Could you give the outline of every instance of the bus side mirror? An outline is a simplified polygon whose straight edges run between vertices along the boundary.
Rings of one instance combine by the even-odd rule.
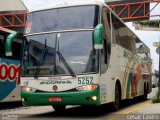
[[[23,34],[19,32],[14,32],[10,34],[7,38],[5,44],[5,55],[8,56],[12,56],[12,43],[15,38],[22,38]],[[17,52],[19,52],[18,50]]]
[[[103,49],[103,34],[104,28],[102,24],[98,24],[95,29],[94,32],[94,49]]]

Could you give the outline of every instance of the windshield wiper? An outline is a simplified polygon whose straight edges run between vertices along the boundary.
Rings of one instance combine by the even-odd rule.
[[[45,40],[45,44],[44,48],[42,52],[41,58],[38,63],[37,67],[35,71],[34,78],[37,79],[38,78],[39,70],[40,72],[40,67],[43,63],[45,54],[47,50],[46,47],[46,37]]]
[[[61,55],[60,51],[56,51],[58,55],[67,69],[72,76],[72,77],[76,77],[75,73],[74,72],[66,61],[62,54]]]

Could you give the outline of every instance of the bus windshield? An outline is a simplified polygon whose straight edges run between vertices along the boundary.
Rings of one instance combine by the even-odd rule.
[[[85,6],[80,6],[68,7],[51,9],[40,11],[30,13],[30,15],[29,15],[25,32],[27,34],[43,32],[54,31],[64,30],[79,29],[94,28],[98,23],[98,21],[99,7],[94,5],[87,5]]]
[[[53,33],[49,33],[26,36],[25,46],[24,51],[22,66],[22,76],[25,75],[30,75],[32,76],[36,74],[36,76],[47,75],[71,75],[73,74],[78,75],[76,74],[93,73],[98,72],[98,51],[94,50],[93,47],[93,30],[87,30],[85,31],[64,32]]]

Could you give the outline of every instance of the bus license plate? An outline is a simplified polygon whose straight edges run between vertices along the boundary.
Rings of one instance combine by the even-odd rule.
[[[55,96],[57,97],[49,97],[48,101],[49,99],[49,102],[61,102],[62,100],[62,98],[58,96],[59,97]]]

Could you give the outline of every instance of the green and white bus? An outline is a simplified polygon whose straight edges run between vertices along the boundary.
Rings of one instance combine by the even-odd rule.
[[[55,5],[55,4],[36,9],[29,14],[25,30],[23,46],[23,54],[21,64],[21,93],[22,101],[25,106],[50,105],[57,111],[65,109],[66,105],[95,105],[95,106],[108,103],[112,103],[115,110],[119,108],[120,101],[126,99],[131,99],[138,96],[142,96],[146,99],[147,94],[151,92],[151,64],[150,51],[148,47],[130,30],[127,27],[112,11],[104,2],[93,0],[88,0],[84,1],[80,0],[79,2],[64,2],[64,4]]]

